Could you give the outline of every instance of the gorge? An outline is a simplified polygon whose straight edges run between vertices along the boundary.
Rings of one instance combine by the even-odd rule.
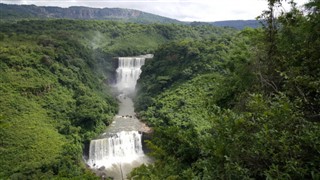
[[[280,14],[278,19],[268,12],[281,9],[281,1],[273,1],[260,17],[261,24],[267,23],[262,28],[241,30],[214,27],[201,22],[188,25],[136,23],[100,20],[36,19],[26,16],[22,9],[2,8],[9,11],[1,11],[0,34],[0,179],[153,179],[320,179],[320,65],[319,2],[311,0],[303,10],[295,9]],[[145,57],[138,54],[154,54],[152,60]],[[144,123],[152,128],[152,132]]]
[[[135,90],[135,86],[141,72],[141,66],[143,66],[146,58],[152,58],[154,55],[143,55],[145,56],[131,57],[119,57],[119,65],[116,71],[117,73],[117,82],[115,87],[120,94],[116,97],[119,101],[119,111],[112,123],[103,134],[90,142],[89,155],[87,162],[91,169],[93,169],[96,174],[102,177],[111,177],[115,179],[125,179],[126,175],[134,168],[144,163],[150,163],[151,159],[144,154],[142,146],[142,133],[148,131],[148,129],[145,124],[141,122],[136,118],[133,106],[133,103],[129,95],[133,94]]]

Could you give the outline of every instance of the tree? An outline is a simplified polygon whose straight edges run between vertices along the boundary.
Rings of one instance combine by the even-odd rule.
[[[261,21],[264,31],[264,35],[262,40],[264,43],[262,49],[263,49],[262,56],[258,57],[257,63],[258,69],[257,74],[260,80],[262,88],[267,92],[273,93],[274,92],[278,92],[279,90],[282,79],[278,72],[281,67],[279,64],[278,54],[277,41],[278,31],[279,25],[277,21],[276,14],[277,13],[276,9],[282,6],[281,1],[283,0],[268,0],[268,10],[263,11],[262,16],[258,17]]]

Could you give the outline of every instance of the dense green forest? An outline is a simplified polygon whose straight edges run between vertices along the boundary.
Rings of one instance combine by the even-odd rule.
[[[320,35],[320,0],[312,0],[306,4],[303,11],[296,8],[295,3],[291,2],[292,10],[288,12],[281,12],[279,17],[274,16],[275,12],[281,5],[281,0],[269,0],[267,10],[263,12],[259,19],[264,22],[262,29],[246,29],[235,34],[214,35],[205,40],[190,40],[176,41],[163,45],[156,50],[154,59],[147,61],[138,82],[138,94],[135,100],[135,107],[141,119],[154,128],[152,139],[147,143],[152,150],[151,154],[157,161],[152,165],[139,167],[130,174],[133,179],[282,179],[320,179]]]
[[[97,179],[90,171],[86,170],[82,155],[84,145],[103,131],[110,122],[117,111],[117,102],[108,83],[113,82],[117,60],[113,57],[150,53],[154,52],[159,45],[173,40],[190,39],[199,40],[208,38],[212,34],[220,35],[226,33],[234,33],[231,29],[206,26],[196,27],[176,25],[168,25],[154,24],[146,25],[105,21],[63,20],[27,20],[12,22],[4,21],[0,23],[0,109],[0,179]]]
[[[94,20],[71,20],[61,19],[0,21],[0,179],[98,179],[86,167],[82,157],[85,145],[105,129],[110,124],[118,106],[110,85],[114,80],[114,73],[118,61],[113,57],[153,53],[156,57],[146,62],[137,86],[137,95],[134,100],[137,113],[141,119],[153,128],[152,138],[147,143],[155,160],[154,164],[137,168],[129,175],[134,179],[307,179],[320,179],[320,31],[320,0],[311,0],[302,12],[291,2],[292,10],[280,13],[278,17],[274,16],[276,9],[280,9],[282,0],[269,0],[267,9],[259,18],[263,23],[260,29],[246,29],[239,31],[227,28],[219,28],[201,24],[193,26],[170,24],[141,24]]]

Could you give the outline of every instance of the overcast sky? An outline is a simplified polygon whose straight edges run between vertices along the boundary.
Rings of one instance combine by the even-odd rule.
[[[255,19],[261,12],[267,8],[267,4],[266,0],[0,0],[1,3],[14,4],[34,4],[40,6],[57,6],[61,7],[78,6],[85,6],[99,8],[109,7],[108,8],[116,7],[132,9],[135,9],[159,15],[184,21],[208,21],[231,20],[242,20]],[[309,0],[296,0],[299,6],[307,2]]]

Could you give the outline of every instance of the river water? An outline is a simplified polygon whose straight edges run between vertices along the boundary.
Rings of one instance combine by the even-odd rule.
[[[144,63],[146,57],[142,56],[137,57],[131,57],[119,58],[119,66],[117,70],[117,83],[116,87],[121,94],[117,96],[119,103],[119,111],[115,117],[111,125],[107,128],[105,132],[95,139],[90,142],[89,155],[87,162],[88,166],[99,176],[103,178],[111,177],[116,180],[126,179],[127,174],[131,172],[133,168],[140,166],[142,164],[147,164],[152,162],[151,158],[145,155],[142,140],[143,142],[143,133],[149,133],[150,129],[143,123],[139,121],[135,115],[133,103],[131,98],[129,98],[127,94],[134,92],[136,82],[141,72],[141,67]]]

